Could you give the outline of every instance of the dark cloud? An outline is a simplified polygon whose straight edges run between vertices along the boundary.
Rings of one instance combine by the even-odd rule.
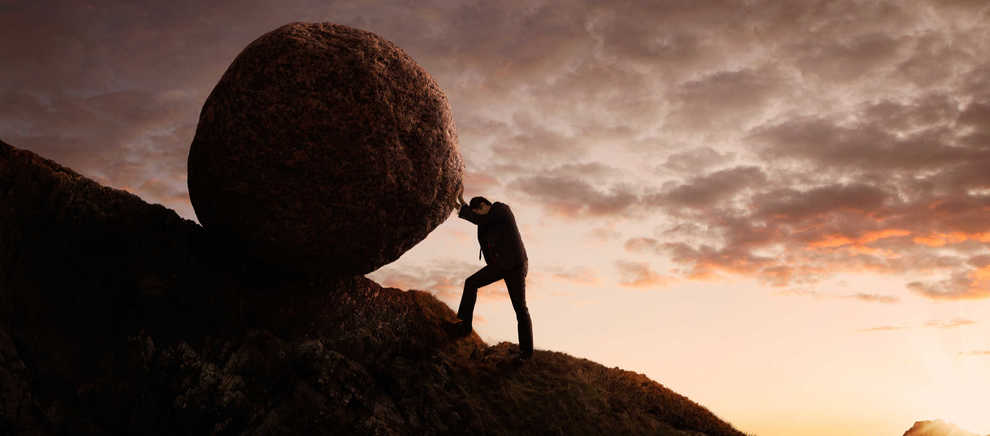
[[[575,176],[546,176],[538,175],[516,179],[508,184],[508,188],[527,195],[547,209],[550,213],[570,218],[586,216],[590,217],[618,215],[624,214],[626,210],[637,203],[638,196],[629,185],[614,185],[610,188],[600,189],[586,181]]]
[[[775,187],[755,193],[752,198],[752,218],[762,222],[798,223],[812,221],[822,221],[829,218],[833,220],[848,216],[854,220],[867,219],[877,214],[886,214],[888,206],[896,206],[897,198],[892,193],[880,187],[864,184],[830,184],[803,190],[786,187]]]
[[[622,174],[622,170],[602,163],[593,161],[591,162],[586,162],[570,163],[558,166],[547,170],[547,174],[553,176],[565,176],[584,177],[589,179],[604,180]]]
[[[952,77],[954,66],[972,63],[971,55],[967,54],[964,50],[955,45],[948,35],[929,31],[913,40],[911,54],[899,64],[894,72],[895,75],[903,76],[907,81],[920,88],[925,88],[935,86],[947,78]]]
[[[121,91],[84,97],[65,95],[50,96],[46,99],[18,91],[0,91],[0,111],[8,115],[1,125],[7,128],[3,139],[18,147],[27,149],[72,168],[102,183],[133,192],[148,201],[161,203],[190,216],[186,183],[186,140],[193,134],[197,117],[196,104],[192,97],[180,92],[151,93],[138,91]]]
[[[882,33],[865,33],[842,39],[810,38],[794,45],[789,51],[800,53],[794,63],[801,70],[802,74],[821,80],[837,84],[852,80],[861,79],[898,59],[899,52],[906,40]]]
[[[719,204],[730,200],[738,193],[754,185],[760,185],[766,183],[766,176],[759,167],[736,167],[718,171],[702,176],[690,179],[686,182],[667,189],[660,193],[648,196],[643,200],[652,206],[670,209],[670,214],[678,214],[677,208],[700,209],[718,208]]]
[[[695,174],[699,171],[703,171],[720,164],[730,163],[734,161],[735,157],[735,153],[729,152],[723,153],[715,150],[709,147],[701,147],[676,153],[669,156],[664,163],[657,168],[657,172],[661,174],[671,171],[679,173],[686,173]]]
[[[870,106],[871,115],[877,118],[873,122],[845,125],[820,117],[791,119],[779,124],[762,127],[751,136],[752,142],[766,144],[760,151],[760,156],[765,159],[778,160],[790,159],[807,165],[812,168],[853,173],[871,170],[921,170],[939,168],[948,164],[955,164],[986,155],[978,151],[945,145],[947,132],[937,127],[922,130],[901,137],[882,124],[886,121],[894,125],[901,123],[908,129],[913,122],[921,122],[910,118],[915,116],[922,117],[926,115],[897,113],[892,102]]]
[[[492,145],[492,152],[497,160],[503,162],[551,163],[575,157],[580,157],[587,153],[587,147],[576,139],[574,135],[568,135],[552,130],[542,123],[529,117],[517,114],[513,120],[518,132],[504,136]]]
[[[789,92],[784,76],[769,68],[759,70],[748,69],[740,70],[718,71],[682,84],[672,91],[672,97],[676,107],[667,122],[671,125],[697,130],[718,127],[727,122],[737,122],[757,118],[770,109],[769,100],[776,95]]]

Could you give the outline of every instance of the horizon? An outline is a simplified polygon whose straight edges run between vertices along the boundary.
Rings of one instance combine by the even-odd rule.
[[[990,417],[982,400],[990,388],[990,162],[990,6],[977,1],[879,2],[589,2],[326,2],[307,0],[200,3],[189,1],[146,3],[0,0],[0,53],[6,61],[0,75],[0,139],[71,168],[105,185],[126,190],[196,221],[186,187],[186,159],[203,102],[235,56],[255,38],[286,23],[328,21],[371,31],[398,45],[432,76],[448,96],[465,164],[464,197],[482,196],[511,205],[529,257],[527,291],[536,348],[563,352],[643,374],[702,405],[744,433],[774,436],[901,435],[917,421],[940,419],[977,434],[990,434]],[[365,276],[385,286],[429,291],[456,310],[465,278],[482,267],[474,227],[454,213],[400,259]],[[486,342],[517,341],[514,314],[502,281],[480,289],[473,327]]]

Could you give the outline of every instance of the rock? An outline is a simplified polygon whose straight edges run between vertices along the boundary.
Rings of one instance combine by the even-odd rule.
[[[0,327],[0,435],[12,435],[45,434],[41,426],[44,419],[40,409],[32,397],[30,378],[27,368],[18,355],[15,345],[2,327]]]
[[[362,434],[395,435],[622,434],[744,436],[706,409],[642,375],[552,351],[537,350],[531,362],[515,363],[516,344],[486,345],[476,334],[453,341],[444,330],[445,323],[456,319],[452,310],[427,292],[385,288],[362,276],[285,275],[256,264],[244,269],[239,259],[217,249],[205,229],[161,206],[148,204],[127,192],[104,187],[58,164],[0,142],[0,434],[171,434]]]
[[[921,421],[917,421],[909,430],[904,433],[904,436],[980,436],[974,433],[964,430],[953,424],[939,419],[940,420]]]
[[[188,188],[198,220],[209,232],[226,235],[235,250],[244,250],[258,258],[288,270],[333,271],[343,275],[368,273],[396,259],[450,216],[464,170],[449,105],[441,89],[423,68],[394,44],[370,32],[330,23],[292,23],[267,33],[248,45],[234,60],[204,103],[188,160]]]

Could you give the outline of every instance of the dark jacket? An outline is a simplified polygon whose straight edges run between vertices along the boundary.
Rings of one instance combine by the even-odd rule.
[[[459,212],[459,217],[478,225],[478,239],[487,264],[500,269],[507,270],[516,268],[529,261],[513,214],[508,205],[500,202],[494,202],[486,215],[475,214],[468,205],[462,206]]]

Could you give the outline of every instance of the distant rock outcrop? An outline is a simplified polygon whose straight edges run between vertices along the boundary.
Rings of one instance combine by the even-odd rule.
[[[909,430],[904,433],[904,436],[980,436],[978,434],[966,431],[955,425],[942,420],[933,420],[929,421],[917,421]]]
[[[531,361],[519,366],[509,355],[517,346],[505,343],[489,347],[475,335],[452,341],[443,330],[444,322],[456,317],[447,306],[426,292],[384,288],[362,276],[288,275],[228,252],[207,230],[159,205],[151,205],[126,192],[104,187],[58,164],[0,142],[0,435],[107,434],[177,435],[182,434],[265,435],[333,434],[422,435],[471,434],[483,435],[556,434],[743,435],[707,410],[642,375],[539,349]]]
[[[336,271],[342,274],[365,274],[396,259],[451,215],[464,168],[458,148],[455,128],[446,96],[427,72],[397,46],[373,33],[330,23],[292,23],[267,33],[248,45],[234,60],[204,103],[188,160],[188,186],[193,207],[201,224],[215,235],[226,234],[234,251],[244,250],[267,263],[288,270]]]

